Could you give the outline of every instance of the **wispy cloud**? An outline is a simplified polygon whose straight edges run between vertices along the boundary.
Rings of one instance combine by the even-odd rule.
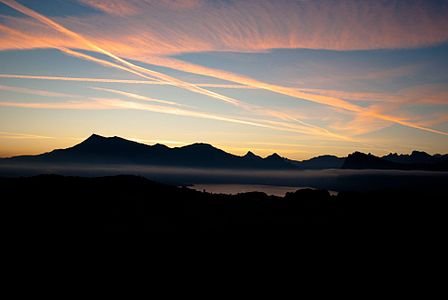
[[[269,124],[264,126],[265,127],[281,130],[294,131],[310,135],[316,135],[345,140],[350,140],[350,137],[334,133],[324,128],[319,127],[303,121],[297,118],[292,117],[291,115],[273,110],[265,109],[257,107],[251,107],[252,111],[256,114],[264,116],[271,116],[286,121],[292,121],[295,123],[291,123],[279,121],[252,119],[254,124],[258,124],[261,122],[264,124]],[[134,99],[154,102],[155,99],[137,94],[112,89],[96,88],[95,89],[106,91]],[[172,105],[176,105],[178,104],[169,101],[159,100],[155,102]],[[190,112],[192,116],[199,114],[196,112]]]
[[[115,16],[120,16],[125,17],[134,15],[138,13],[138,8],[126,2],[112,1],[90,0],[80,0],[80,2],[99,10],[108,14]]]
[[[78,43],[80,47],[82,45],[88,49],[98,52],[105,55],[126,66],[129,71],[137,75],[151,79],[156,78],[168,82],[173,85],[198,93],[236,105],[241,105],[238,100],[219,94],[180,80],[162,73],[138,66],[130,62],[119,57],[94,43],[83,36],[67,28],[45,16],[35,11],[28,8],[13,0],[1,0],[2,2],[18,11],[35,19],[45,24],[58,32],[66,35]],[[93,61],[100,62],[101,60],[60,46],[59,49],[71,55],[82,57]],[[106,65],[111,65],[111,62],[101,62]],[[121,69],[126,70],[125,67],[119,66],[115,66]],[[142,74],[152,76],[152,78],[148,77]]]
[[[448,40],[448,22],[445,17],[448,12],[448,5],[440,1],[402,1],[398,0],[382,1],[361,1],[351,0],[335,1],[315,0],[311,1],[265,0],[224,1],[220,2],[208,1],[150,1],[128,0],[83,0],[84,3],[102,11],[106,14],[83,18],[86,24],[106,24],[111,26],[109,30],[137,47],[147,45],[147,54],[169,54],[182,52],[209,51],[260,51],[277,48],[299,48],[345,50],[416,47],[440,43]],[[128,16],[125,18],[111,20],[108,15]],[[139,32],[131,37],[128,32]],[[183,7],[195,9],[178,10]]]
[[[278,121],[272,121],[250,118],[239,118],[215,113],[203,112],[177,107],[155,105],[131,101],[127,101],[115,98],[109,98],[93,97],[86,101],[49,102],[41,103],[20,102],[4,101],[0,101],[0,107],[10,107],[36,109],[53,109],[76,110],[93,110],[116,109],[123,109],[140,110],[158,113],[197,118],[205,119],[256,127],[287,132],[300,133],[305,135],[320,136],[326,139],[339,139],[350,140],[350,138],[335,134],[318,127],[314,128],[307,125],[294,124]],[[135,98],[134,96],[124,95],[131,98]]]
[[[190,91],[209,96],[214,99],[222,100],[227,103],[249,111],[267,116],[273,116],[285,120],[295,121],[309,127],[317,127],[317,126],[309,124],[297,119],[296,117],[290,116],[286,113],[284,113],[270,109],[262,108],[258,106],[246,104],[236,99],[225,96],[218,93],[199,88],[199,90],[196,85],[189,84],[158,72],[154,72],[161,75],[160,77],[165,79],[168,78],[168,81],[164,81],[160,80],[160,82],[186,89]],[[58,48],[62,51],[71,55],[107,66],[116,68],[123,70],[152,81],[152,79],[156,81],[160,79],[149,77],[141,72],[152,74],[154,71],[132,64],[138,71],[104,60],[82,53],[76,51],[63,48]],[[260,86],[247,84],[253,88],[265,88]],[[192,89],[185,85],[196,86]],[[121,61],[127,62],[125,60],[119,59]],[[321,131],[325,133],[325,130]]]
[[[0,101],[0,107],[11,107],[24,108],[47,109],[63,109],[74,110],[72,109],[79,110],[96,110],[109,109],[113,109],[114,107],[107,105],[101,103],[96,101],[81,101],[59,102],[47,102],[43,103],[19,102],[4,101]]]
[[[3,139],[54,139],[54,137],[38,135],[25,133],[7,132],[2,132],[4,131],[0,132],[0,138]]]
[[[171,85],[170,83],[161,81],[122,79],[99,78],[85,77],[74,77],[56,76],[34,75],[8,74],[0,74],[0,78],[19,79],[28,79],[58,81],[65,81],[86,82],[109,83],[137,84],[150,85]],[[232,89],[257,89],[253,87],[236,84],[227,84],[205,83],[192,83],[198,86],[205,87],[219,88]]]
[[[349,111],[358,114],[408,127],[442,135],[448,136],[448,133],[441,130],[426,127],[398,117],[381,113],[367,109],[338,97],[327,94],[311,93],[304,89],[299,89],[272,84],[264,82],[245,76],[193,64],[170,58],[160,57],[156,58],[152,57],[151,62],[153,64],[193,73],[217,78],[266,90],[285,95],[302,100],[305,100]]]
[[[446,18],[436,17],[429,18],[432,7],[408,5],[404,6],[373,2],[359,8],[356,1],[343,1],[339,3],[314,1],[293,2],[234,2],[222,6],[202,5],[199,10],[189,10],[190,13],[202,13],[201,18],[195,18],[193,14],[180,15],[170,8],[162,20],[170,20],[170,26],[153,26],[152,22],[163,22],[157,16],[147,17],[154,13],[150,8],[155,3],[132,1],[119,3],[139,8],[136,13],[132,12],[133,18],[127,18],[120,29],[125,29],[129,32],[143,32],[137,36],[120,37],[121,30],[103,33],[85,29],[99,21],[112,26],[100,26],[109,30],[116,27],[121,21],[112,24],[109,16],[95,16],[95,20],[87,18],[76,22],[66,19],[60,20],[80,30],[76,32],[56,21],[48,18],[12,0],[0,0],[4,3],[48,26],[71,40],[63,45],[53,45],[50,40],[48,45],[59,49],[67,54],[126,71],[151,81],[157,81],[178,87],[256,112],[264,110],[246,104],[236,99],[206,89],[202,87],[132,63],[121,57],[128,57],[152,64],[192,73],[213,77],[260,89],[266,90],[296,98],[352,112],[357,115],[369,117],[447,136],[446,132],[426,127],[398,117],[367,109],[341,98],[263,82],[250,77],[196,65],[160,56],[191,51],[212,51],[217,50],[242,51],[262,51],[274,48],[319,48],[339,50],[406,47],[410,47],[433,44],[447,40],[448,36],[446,29],[448,25]],[[69,47],[93,51],[106,55],[118,63],[113,63],[67,48]],[[413,22],[417,27],[411,32],[399,16],[413,13]],[[324,16],[335,15],[346,16],[342,25],[332,18],[331,30]],[[376,30],[371,30],[371,23],[376,17],[380,18]],[[268,31],[261,30],[257,22],[261,20],[267,25]],[[304,12],[303,18],[288,13]],[[279,11],[274,8],[282,8],[278,16],[269,13]],[[148,13],[144,20],[138,17],[143,12]],[[268,112],[263,113],[280,116],[279,112]],[[160,28],[160,32],[151,32],[151,28]],[[298,32],[294,30],[307,28],[307,32]],[[417,34],[431,31],[431,35]],[[172,14],[179,18],[166,18]],[[288,20],[289,24],[283,24],[281,20]],[[300,5],[293,9],[288,5]],[[192,21],[191,27],[184,24]],[[106,2],[94,1],[98,5]],[[15,17],[14,22],[22,22]],[[85,36],[79,32],[89,32]],[[168,28],[171,32],[162,32]],[[246,12],[244,18],[240,14]]]
[[[428,84],[424,85],[418,85],[406,88],[399,89],[398,91],[378,92],[365,92],[324,89],[301,89],[304,91],[317,94],[341,98],[352,101],[364,101],[377,103],[379,102],[388,104],[392,103],[401,104],[416,104],[425,105],[429,104],[434,105],[448,105],[448,91],[445,84]]]
[[[114,89],[110,89],[98,87],[94,87],[93,89],[101,91],[104,91],[124,96],[139,100],[152,102],[169,105],[176,106],[186,106],[181,104],[175,102],[164,100],[156,99],[149,97],[144,96],[133,93],[123,91]]]
[[[333,137],[347,138],[337,134],[332,133],[327,130],[314,125],[309,124],[285,113],[280,112],[270,109],[262,108],[258,106],[246,104],[236,99],[203,89],[199,88],[195,86],[166,75],[159,72],[152,71],[142,67],[137,66],[117,57],[118,61],[126,64],[132,67],[132,69],[122,66],[72,50],[60,48],[63,52],[78,57],[108,66],[118,68],[122,70],[127,71],[144,78],[151,80],[153,79],[141,73],[154,74],[169,84],[186,89],[190,91],[209,96],[215,99],[222,100],[227,103],[255,113],[267,116],[273,116],[285,120],[294,121],[299,123],[299,127],[302,127],[315,129],[319,128],[318,133]],[[267,89],[271,91],[282,93],[290,96],[297,97],[290,93],[286,93],[285,90],[291,91],[295,93],[299,92],[301,96],[297,98],[307,99],[303,97],[306,94],[291,88],[280,87],[280,90],[273,85],[262,83],[252,79],[246,79],[238,83],[255,88]],[[357,111],[358,107],[343,100],[332,97],[318,96],[314,95],[311,101],[346,109],[352,111]],[[227,75],[223,78],[217,77],[228,81],[236,81],[232,78],[245,78],[240,76],[229,73],[224,73]],[[105,54],[114,58],[117,56]],[[292,128],[289,124],[286,127]],[[195,87],[192,90],[191,86]]]
[[[48,97],[75,97],[74,95],[63,93],[59,93],[46,90],[34,89],[27,88],[14,86],[10,86],[0,85],[0,91],[6,91],[10,92],[19,93],[29,94]]]

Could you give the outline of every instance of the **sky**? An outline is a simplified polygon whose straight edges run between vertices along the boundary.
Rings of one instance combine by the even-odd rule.
[[[433,153],[448,153],[448,1],[416,0],[275,0],[17,0],[0,0],[0,157],[40,153],[75,145],[94,133],[106,136],[118,136],[148,144],[162,143],[174,147],[203,141],[237,155],[244,155],[248,150],[264,157],[274,152],[293,159],[304,159],[325,154],[344,156],[355,151],[384,155],[391,152],[406,153],[417,150]]]

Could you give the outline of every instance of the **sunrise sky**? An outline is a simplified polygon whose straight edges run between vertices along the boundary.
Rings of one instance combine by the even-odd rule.
[[[346,155],[354,151],[370,152],[379,155],[391,152],[407,153],[413,150],[422,150],[431,153],[448,153],[448,1],[288,0],[185,0],[0,0],[0,157],[39,153],[76,144],[93,133],[109,136],[119,136],[149,144],[163,143],[169,146],[178,146],[196,142],[207,142],[234,154],[243,154],[249,150],[263,156],[275,152],[294,159],[303,159],[322,154]]]

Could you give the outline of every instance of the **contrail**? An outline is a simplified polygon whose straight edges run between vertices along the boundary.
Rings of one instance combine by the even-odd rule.
[[[321,130],[318,132],[328,133],[328,136],[335,137],[343,137],[340,135],[334,134],[323,128],[313,125],[307,123],[297,119],[284,113],[263,108],[256,106],[239,102],[237,103],[230,103],[245,110],[264,115],[271,116],[285,120],[294,121],[299,123],[303,125],[314,129],[318,128]],[[152,78],[138,72],[111,62],[96,58],[89,55],[64,48],[60,50],[77,57],[99,63],[107,66],[116,67],[126,71],[128,70],[137,75],[145,78],[152,81]],[[345,137],[341,138],[346,140],[351,138]]]
[[[13,0],[0,0],[0,1],[14,9],[33,18],[70,37],[89,48],[110,57],[136,71],[142,72],[168,82],[175,86],[184,88],[193,92],[202,94],[239,106],[244,106],[240,101],[202,88],[193,84],[185,82],[164,74],[135,65],[94,44],[79,34],[70,30],[48,18],[24,6]],[[350,103],[342,99],[334,97],[306,93],[296,89],[266,83],[250,79],[245,78],[241,76],[236,76],[245,80],[238,80],[226,78],[220,78],[231,81],[267,90],[297,98],[331,106],[362,114],[366,114],[373,117],[409,127],[443,135],[448,136],[447,132],[421,126],[389,116],[376,113],[367,112],[361,107]],[[207,75],[219,78],[219,76]],[[192,72],[190,69],[188,72]]]
[[[174,102],[164,100],[156,99],[132,93],[114,89],[110,89],[98,87],[93,87],[93,89],[117,94],[136,99],[145,101],[154,102],[170,105],[177,106],[186,106],[181,104]]]
[[[102,65],[119,69],[133,74],[151,81],[158,81],[158,79],[150,76],[145,75],[139,72],[123,66],[101,59],[76,51],[70,49],[59,47],[55,48],[69,55],[83,59],[95,62],[101,65]]]
[[[28,88],[11,86],[0,85],[0,91],[6,91],[18,93],[32,94],[34,95],[50,97],[76,97],[73,95],[62,93],[53,92],[45,90],[32,89]]]
[[[144,73],[170,83],[175,86],[184,88],[193,92],[209,96],[237,106],[246,107],[246,105],[237,100],[208,90],[180,80],[162,73],[138,66],[127,61],[100,47],[90,41],[79,34],[70,30],[39,13],[24,6],[13,0],[0,0],[0,1],[14,9],[37,20],[85,45],[86,47],[110,57],[137,72],[136,75],[140,73]],[[298,91],[295,89],[273,85],[253,80],[246,82],[237,82],[241,84],[249,85],[287,95],[297,98],[303,99],[323,104],[345,109],[350,111],[362,113],[363,109],[344,100],[332,97],[319,95],[312,95]],[[419,126],[412,127],[433,132],[443,134],[448,136],[448,133]],[[67,49],[60,50],[73,54],[77,52]],[[384,116],[384,120],[390,121],[394,118],[388,116]],[[376,113],[377,117],[383,116]],[[154,78],[148,78],[146,79],[154,80]],[[408,124],[402,122],[398,124]],[[86,55],[78,53],[77,55]],[[95,58],[93,60],[99,60]]]
[[[158,57],[158,59],[153,58],[151,61],[152,64],[195,74],[216,78],[254,87],[255,88],[262,89],[299,99],[306,100],[324,105],[342,109],[353,112],[370,116],[379,119],[417,129],[442,135],[448,136],[447,132],[442,131],[422,126],[409,122],[401,120],[395,117],[367,111],[362,107],[350,103],[340,98],[324,95],[315,94],[302,91],[298,89],[271,84],[259,81],[252,78],[227,72],[191,64],[176,60],[175,59]]]
[[[280,118],[292,120],[302,123],[302,125],[310,128],[306,130],[302,127],[295,126],[285,123],[270,121],[264,121],[271,124],[263,127],[268,127],[274,129],[283,130],[288,127],[287,131],[300,132],[304,134],[314,134],[323,135],[327,137],[337,138],[345,140],[349,138],[335,134],[323,128],[317,127],[286,115],[277,115],[282,113],[272,112],[272,114]],[[11,106],[27,108],[37,108],[60,109],[100,109],[104,107],[95,105],[89,105],[83,102],[67,103],[57,104],[59,103],[28,103],[2,102],[0,106]],[[87,78],[44,76],[0,74],[0,78],[42,79],[47,80],[78,81],[82,81]],[[146,97],[132,93],[110,89],[96,87],[95,89],[109,92],[140,100],[150,101],[173,105],[184,106],[174,102]],[[87,81],[98,82],[102,82],[102,79],[92,78],[88,78]],[[265,110],[264,113],[268,115],[270,114],[269,110]],[[121,80],[115,80],[111,82],[124,82]],[[140,81],[143,83],[147,83],[149,81]],[[255,124],[257,122],[250,122]]]
[[[282,131],[293,132],[297,132],[297,129],[288,128],[284,128],[259,122],[243,120],[225,116],[193,111],[177,108],[139,103],[117,99],[90,98],[94,101],[83,101],[43,103],[15,102],[0,102],[0,107],[15,107],[22,108],[45,109],[69,109],[86,110],[109,109],[131,109],[149,111],[159,113],[191,117],[227,122],[258,127],[267,128]]]
[[[114,99],[100,99],[96,98],[97,102],[114,107],[128,109],[144,110],[161,113],[200,118],[215,120],[259,127],[272,129],[281,131],[296,132],[298,130],[294,128],[282,127],[266,124],[260,122],[250,121],[219,115],[187,110],[183,109],[160,106],[126,101]],[[305,132],[303,133],[309,134],[309,132]]]
[[[45,136],[30,134],[19,133],[7,132],[0,132],[0,138],[17,139],[54,139],[54,137]]]
[[[79,34],[70,30],[47,17],[39,13],[24,6],[13,0],[0,0],[0,1],[14,9],[37,20],[62,33],[70,37],[89,48],[110,57],[135,71],[144,73],[163,80],[170,83],[175,86],[184,88],[193,92],[202,94],[236,105],[241,105],[238,100],[204,89],[193,84],[188,83],[162,73],[141,67],[127,61],[100,47],[90,41]]]
[[[376,113],[368,113],[366,114],[376,118],[392,122],[405,126],[430,132],[443,135],[448,136],[448,133],[443,131],[438,130],[422,126],[407,121],[401,120],[400,120],[391,116],[384,115]]]
[[[19,102],[0,102],[0,107],[12,107],[25,108],[48,109],[66,109],[87,110],[97,110],[111,108],[95,102],[79,101],[74,101],[72,102],[59,102],[41,103]]]
[[[110,83],[138,84],[153,85],[171,85],[170,83],[161,81],[138,80],[124,79],[93,78],[89,77],[70,77],[60,76],[30,75],[8,74],[0,74],[0,78],[19,79],[51,80],[58,81],[66,81],[87,82]],[[202,83],[194,83],[195,85],[203,87],[223,88],[230,89],[256,89],[254,87],[236,84],[224,84]]]
[[[300,120],[293,118],[289,116],[276,116],[282,119],[297,121],[301,125],[296,125],[288,123],[275,121],[263,120],[263,122],[272,125],[276,125],[270,128],[280,128],[284,129],[287,128],[289,132],[294,129],[298,132],[309,134],[313,134],[322,136],[335,138],[343,140],[352,140],[351,138],[336,134],[329,131],[323,128],[309,124]],[[131,98],[141,100],[153,101],[153,99],[140,95],[133,93],[126,92],[112,89],[96,88],[95,89],[106,91],[117,94],[125,96]],[[263,110],[263,115],[270,115],[271,112],[268,110]],[[255,118],[255,122],[259,122],[261,121]],[[279,113],[275,112],[272,112],[274,115]],[[306,128],[306,132],[304,132],[304,128]],[[158,100],[161,101],[167,102],[163,100]]]
[[[167,75],[135,65],[94,44],[79,34],[70,30],[48,18],[20,4],[13,0],[0,0],[7,5],[41,22],[62,33],[67,35],[83,44],[89,48],[110,57],[119,62],[127,66],[132,70],[134,74],[154,81],[155,78],[150,78],[140,73],[145,73],[152,76],[167,82],[175,86],[184,88],[193,92],[206,95],[215,98],[250,111],[252,107],[233,98],[222,95],[202,88],[193,84],[188,83]],[[60,50],[72,55],[88,59],[111,66],[116,65],[109,62],[102,60],[71,50],[63,48],[59,48]],[[118,68],[126,70],[122,66]]]

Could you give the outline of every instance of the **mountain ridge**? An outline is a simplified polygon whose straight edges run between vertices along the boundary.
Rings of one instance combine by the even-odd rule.
[[[105,137],[94,133],[85,140],[71,147],[63,149],[56,149],[52,151],[36,155],[27,155],[1,159],[1,161],[25,163],[72,163],[125,164],[150,165],[178,167],[222,168],[239,169],[317,169],[380,169],[403,170],[448,170],[448,154],[431,155],[425,152],[415,150],[410,154],[403,154],[391,153],[381,157],[356,151],[346,157],[339,157],[332,155],[323,155],[300,161],[292,160],[274,153],[263,158],[249,151],[243,156],[234,155],[207,143],[198,143],[177,147],[169,147],[160,143],[149,145],[125,139],[117,136]]]

